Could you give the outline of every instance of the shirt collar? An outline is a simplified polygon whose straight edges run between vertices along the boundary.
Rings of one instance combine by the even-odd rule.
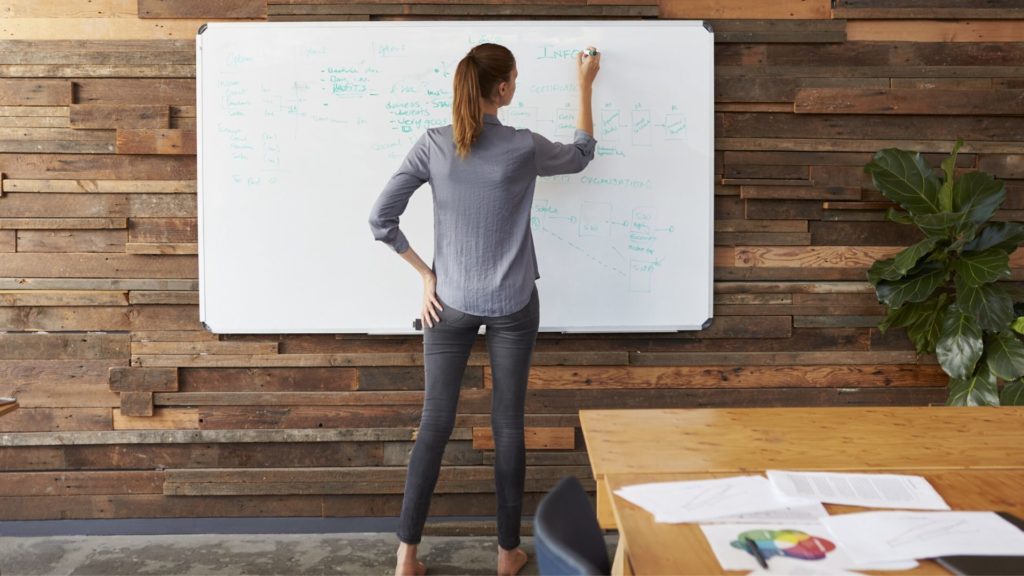
[[[501,123],[497,116],[489,113],[483,113],[483,122],[487,124],[492,124],[501,125]]]

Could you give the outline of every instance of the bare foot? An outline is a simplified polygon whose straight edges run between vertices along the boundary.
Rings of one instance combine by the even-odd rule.
[[[518,547],[513,550],[506,550],[499,546],[498,561],[498,576],[516,576],[518,573],[528,561],[528,555]]]
[[[417,546],[408,544],[401,542],[397,554],[397,563],[395,572],[395,576],[423,576],[426,572],[426,566],[421,562],[416,559]]]

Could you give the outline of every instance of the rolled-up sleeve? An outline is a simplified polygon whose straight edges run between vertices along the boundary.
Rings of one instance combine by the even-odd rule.
[[[594,157],[596,142],[592,135],[582,129],[575,129],[574,142],[569,144],[556,142],[552,142],[540,134],[532,133],[535,146],[535,160],[537,172],[539,176],[575,173],[582,171]]]
[[[424,133],[411,149],[398,170],[392,175],[372,207],[369,218],[369,224],[375,239],[389,245],[396,253],[404,253],[409,247],[409,243],[399,227],[399,218],[406,208],[411,195],[424,183],[429,180],[429,141],[427,133]]]

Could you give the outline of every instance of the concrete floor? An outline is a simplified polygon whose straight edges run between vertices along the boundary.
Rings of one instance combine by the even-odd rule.
[[[111,576],[132,575],[232,575],[278,575],[282,576],[317,575],[383,575],[393,573],[397,540],[393,532],[332,533],[156,534],[132,535],[116,534],[23,536],[4,529],[0,538],[0,576],[81,575]],[[418,554],[428,567],[427,575],[495,575],[497,543],[494,536],[457,536],[424,534]],[[538,575],[533,538],[523,535],[522,547],[531,557],[521,575]],[[610,533],[607,538],[610,559],[614,554],[618,536]]]

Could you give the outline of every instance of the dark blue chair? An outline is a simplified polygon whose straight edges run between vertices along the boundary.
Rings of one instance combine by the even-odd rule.
[[[541,576],[590,575],[609,575],[612,569],[603,536],[587,494],[578,480],[572,476],[565,476],[540,500],[534,516],[533,529],[536,556]]]

